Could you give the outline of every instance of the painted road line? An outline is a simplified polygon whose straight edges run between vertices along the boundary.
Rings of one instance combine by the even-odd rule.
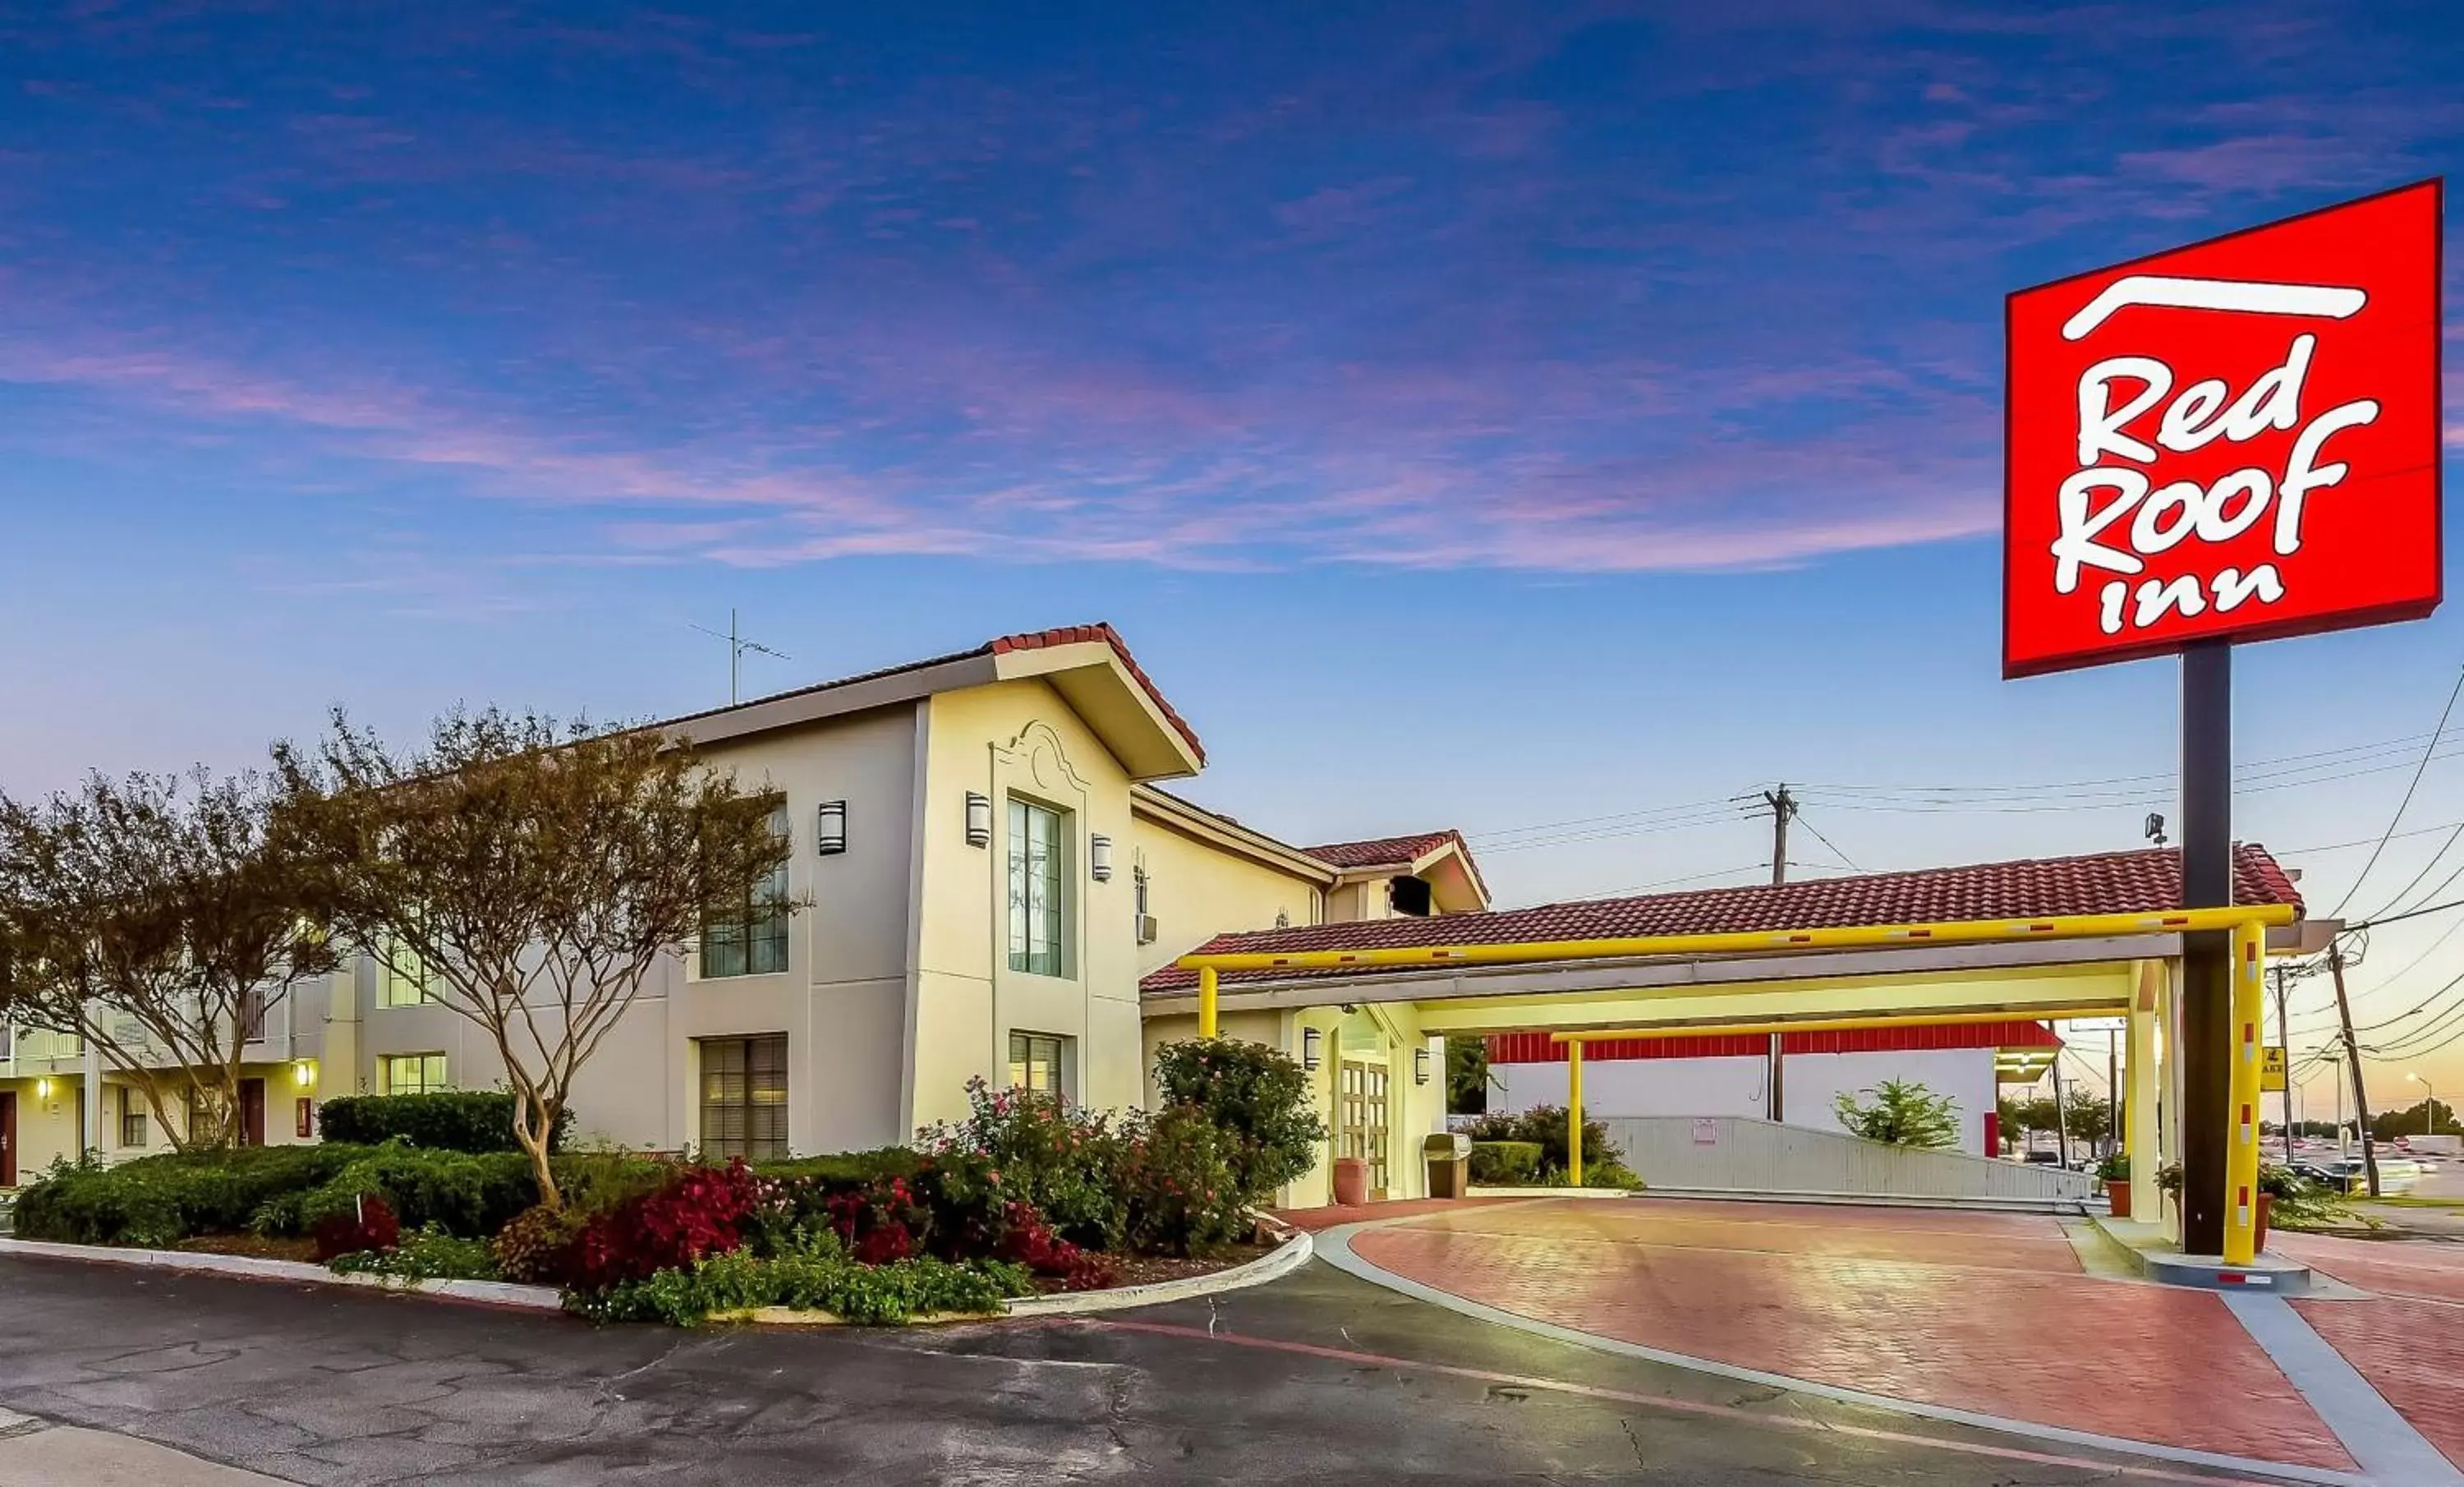
[[[1359,1256],[1350,1246],[1353,1234],[1398,1220],[1347,1225],[1318,1234],[1317,1257],[1357,1277],[1466,1316],[1577,1346],[1854,1405],[2026,1437],[2277,1479],[2325,1484],[2329,1487],[2410,1487],[2401,1477],[2379,1482],[2365,1475],[2200,1451],[2064,1428],[1856,1390],[1624,1342],[1546,1322],[1477,1302],[1387,1271]]]
[[[1596,1400],[1736,1421],[1758,1426],[1880,1442],[1935,1448],[1952,1453],[2031,1464],[2076,1468],[2127,1479],[2202,1484],[2206,1487],[2272,1487],[2282,1479],[2232,1478],[2034,1451],[1749,1410],[1739,1407],[1397,1357],[1180,1324],[1093,1318],[1083,1325],[1287,1352],[1405,1373],[1436,1374],[1511,1387],[1552,1391]]]
[[[2464,1476],[2283,1298],[2247,1294],[2224,1296],[2225,1304],[2366,1473],[2379,1481],[2408,1487],[2460,1487]]]

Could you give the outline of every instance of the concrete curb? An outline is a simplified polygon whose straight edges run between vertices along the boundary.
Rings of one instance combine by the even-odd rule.
[[[1133,1308],[1187,1299],[1260,1285],[1290,1273],[1308,1262],[1316,1249],[1310,1233],[1296,1232],[1292,1237],[1265,1255],[1228,1270],[1175,1280],[1104,1290],[1011,1298],[1005,1306],[1012,1317],[1051,1317]]]
[[[311,1263],[249,1256],[82,1245],[0,1237],[0,1254],[111,1264],[303,1284],[372,1288],[517,1309],[561,1312],[561,1298],[555,1288],[491,1281],[449,1279],[410,1280],[370,1275],[342,1275]],[[941,1321],[977,1321],[1088,1314],[1166,1303],[1249,1287],[1275,1279],[1306,1264],[1315,1249],[1310,1234],[1299,1232],[1269,1254],[1224,1271],[1174,1280],[1103,1290],[1008,1298],[1001,1313],[932,1319]],[[764,1308],[748,1319],[768,1325],[827,1325],[837,1321],[825,1314]]]
[[[1318,1257],[1353,1276],[1464,1316],[1575,1346],[1828,1400],[2003,1433],[2165,1461],[2330,1487],[2397,1487],[2359,1474],[2211,1453],[2020,1420],[1861,1391],[1629,1343],[1546,1322],[1481,1303],[1387,1271],[1358,1256],[1350,1247],[1353,1234],[1411,1220],[1407,1217],[1345,1225],[1319,1232]]]
[[[1463,1194],[1468,1198],[1551,1198],[1622,1199],[1643,1196],[1642,1190],[1592,1187],[1500,1187],[1470,1186]]]
[[[501,1282],[461,1279],[412,1280],[370,1275],[341,1275],[316,1264],[251,1256],[70,1244],[0,1237],[0,1254],[226,1276],[242,1278],[317,1285],[371,1288],[523,1310],[561,1311],[561,1299],[555,1288]]]
[[[2262,1253],[2251,1266],[2230,1266],[2217,1257],[2188,1256],[2171,1250],[2152,1225],[2090,1212],[2088,1221],[2128,1254],[2130,1262],[2149,1280],[2164,1285],[2242,1294],[2303,1295],[2314,1291],[2314,1275],[2309,1266]]]

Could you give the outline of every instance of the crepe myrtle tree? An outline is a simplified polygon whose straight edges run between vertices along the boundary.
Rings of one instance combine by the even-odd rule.
[[[164,1137],[180,1151],[235,1145],[243,1137],[240,1095],[244,1049],[296,980],[332,971],[336,954],[312,924],[314,874],[303,857],[272,828],[274,791],[264,775],[215,778],[201,768],[184,776],[90,777],[82,787],[36,805],[0,798],[0,1014],[18,1024],[83,1038],[126,1084],[139,1089]]]
[[[531,1160],[543,1205],[562,1207],[547,1147],[580,1072],[639,995],[651,970],[702,928],[707,912],[728,904],[787,915],[800,905],[767,889],[787,850],[769,823],[778,798],[705,763],[686,741],[645,728],[603,729],[494,709],[441,717],[419,748],[396,751],[337,712],[314,748],[281,744],[274,752],[283,796],[277,818],[319,870],[320,908],[340,937],[478,1027],[499,1054],[514,1099],[514,1138]]]

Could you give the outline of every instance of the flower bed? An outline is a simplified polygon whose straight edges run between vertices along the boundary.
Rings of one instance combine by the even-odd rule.
[[[497,1280],[558,1287],[569,1310],[598,1321],[682,1324],[784,1309],[870,1324],[999,1312],[1007,1298],[1182,1279],[1256,1259],[1252,1206],[1305,1165],[1322,1128],[1301,1104],[1306,1084],[1288,1059],[1256,1045],[1215,1043],[1163,1049],[1157,1076],[1168,1101],[1159,1112],[1095,1113],[1056,1097],[970,1084],[967,1117],[919,1133],[917,1146],[764,1164],[670,1162],[615,1154],[555,1157],[562,1207],[542,1208],[521,1153],[422,1147],[404,1140],[161,1156],[115,1166],[58,1166],[27,1190],[20,1232],[33,1240],[262,1254],[306,1249],[339,1274],[404,1282]]]

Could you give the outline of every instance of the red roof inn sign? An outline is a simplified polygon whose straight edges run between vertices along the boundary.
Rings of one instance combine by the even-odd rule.
[[[2013,677],[2170,653],[2195,641],[2257,639],[2427,616],[2441,599],[2439,345],[2440,183],[2431,181],[2030,289],[2009,297],[2004,669]]]

